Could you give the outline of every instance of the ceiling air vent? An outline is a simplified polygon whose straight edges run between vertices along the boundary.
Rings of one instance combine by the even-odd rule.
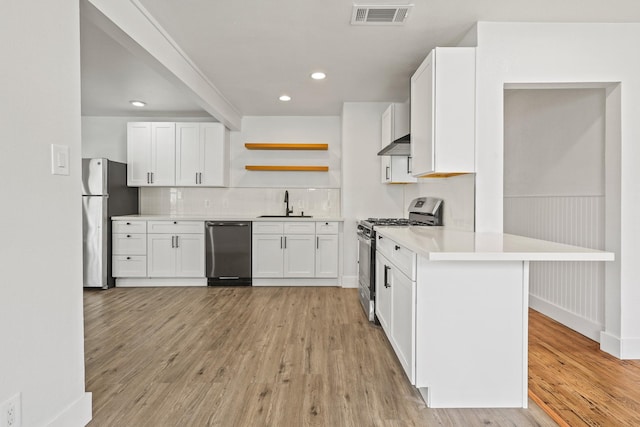
[[[409,5],[354,5],[351,22],[352,25],[402,25],[407,21],[410,9],[414,6],[411,4]]]

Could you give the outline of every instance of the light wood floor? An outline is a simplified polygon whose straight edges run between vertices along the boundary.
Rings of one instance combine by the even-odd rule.
[[[555,426],[549,417],[530,401],[530,409],[436,410],[426,408],[419,395],[410,385],[381,329],[367,322],[359,305],[355,289],[325,288],[199,288],[113,289],[106,291],[85,291],[85,321],[86,389],[93,393],[93,426],[331,426]]]
[[[571,330],[536,311],[530,310],[529,323],[529,386],[530,390],[572,427],[587,426],[640,426],[640,361],[622,361],[600,350],[599,344]]]

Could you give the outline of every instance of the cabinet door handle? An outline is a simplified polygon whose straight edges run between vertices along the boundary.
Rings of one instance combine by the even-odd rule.
[[[319,238],[317,235],[316,240],[316,248],[319,249]]]
[[[176,248],[179,248],[179,236],[175,236],[176,246]]]
[[[199,175],[199,184],[202,184],[202,172],[200,172]]]
[[[281,235],[280,240],[280,246],[282,250],[283,248],[283,238]]]
[[[127,238],[131,238],[131,235],[126,235]]]
[[[284,236],[284,249],[288,248],[287,247],[287,238],[288,237]]]
[[[389,288],[391,286],[388,282],[388,273],[390,269],[390,267],[386,265],[384,267],[384,284],[385,288]]]
[[[408,156],[407,159],[407,173],[410,174],[411,174],[411,163],[412,159],[411,156]]]
[[[150,174],[151,173],[147,172],[147,184],[150,184]]]
[[[400,250],[401,247],[397,245],[395,245],[395,250]]]
[[[386,168],[385,175],[385,179],[388,179],[386,180],[390,179],[389,174],[390,168],[388,165]]]
[[[172,237],[171,246],[173,248],[175,248],[175,236],[170,236]]]
[[[126,260],[130,260],[132,258],[128,256],[127,255]]]

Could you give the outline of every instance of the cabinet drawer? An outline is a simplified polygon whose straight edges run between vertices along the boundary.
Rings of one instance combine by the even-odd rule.
[[[147,233],[168,234],[204,234],[204,221],[148,221],[147,226]]]
[[[393,246],[394,244],[391,260],[398,268],[399,270],[412,280],[415,280],[415,271],[416,257],[415,253],[400,245],[395,244],[392,240]]]
[[[315,222],[285,222],[284,225],[284,234],[315,234]]]
[[[393,240],[378,234],[376,242],[376,250],[381,253],[403,273],[412,280],[415,280],[416,261],[416,257],[415,253],[404,247],[398,244]]]
[[[124,234],[114,233],[112,241],[112,251],[114,255],[146,255],[146,234]]]
[[[112,259],[113,260],[112,267],[112,277],[146,277],[147,260],[146,256],[130,256],[114,255]]]
[[[379,234],[377,234],[376,239],[376,250],[381,253],[391,261],[393,247],[395,242],[390,239]]]
[[[112,233],[146,233],[147,221],[122,221],[118,220],[112,222]]]
[[[339,225],[338,222],[316,222],[315,229],[316,234],[338,234],[339,229]]]
[[[253,222],[252,225],[253,234],[283,234],[284,230],[284,226],[283,222],[274,222],[268,221],[270,222]]]

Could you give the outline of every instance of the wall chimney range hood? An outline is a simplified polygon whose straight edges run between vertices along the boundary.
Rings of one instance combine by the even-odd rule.
[[[376,154],[382,156],[411,156],[410,147],[410,134],[409,134],[397,139],[385,147]]]

